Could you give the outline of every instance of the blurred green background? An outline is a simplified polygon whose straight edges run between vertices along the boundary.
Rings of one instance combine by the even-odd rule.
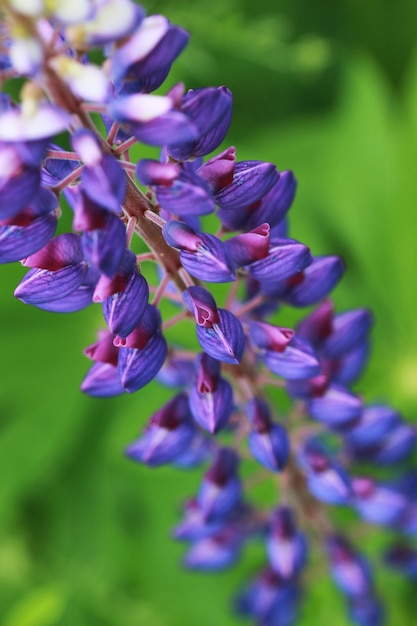
[[[279,169],[293,168],[300,184],[291,217],[291,233],[318,253],[342,254],[347,263],[347,275],[334,293],[338,309],[366,306],[375,309],[374,352],[367,374],[357,388],[369,400],[384,399],[416,422],[417,395],[416,246],[415,242],[417,195],[417,2],[408,0],[394,4],[385,0],[315,0],[248,0],[148,1],[147,12],[161,12],[191,32],[191,44],[176,63],[168,84],[182,79],[188,87],[227,84],[234,92],[234,119],[227,143],[238,147],[238,157],[276,162]],[[121,451],[135,437],[148,416],[170,393],[154,384],[133,396],[99,401],[82,396],[78,386],[90,364],[81,354],[102,323],[100,308],[62,317],[27,307],[13,299],[13,289],[24,272],[21,267],[0,267],[2,294],[0,309],[1,383],[0,394],[0,623],[5,626],[230,626],[240,623],[229,610],[232,594],[264,560],[261,546],[252,547],[234,571],[212,575],[185,573],[180,564],[183,548],[170,539],[171,528],[178,519],[179,503],[196,490],[201,471],[148,470],[126,460]],[[370,528],[356,531],[351,525],[351,534],[375,556],[378,587],[388,603],[388,626],[409,626],[417,609],[416,591],[399,577],[380,568],[378,551],[388,538]],[[317,554],[305,582],[308,587],[300,624],[346,626],[342,602],[323,571]]]

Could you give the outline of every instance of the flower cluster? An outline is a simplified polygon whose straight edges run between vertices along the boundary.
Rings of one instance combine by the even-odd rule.
[[[100,302],[106,327],[84,353],[93,363],[80,387],[88,395],[100,397],[136,392],[155,379],[175,390],[172,399],[151,416],[137,440],[126,448],[129,459],[152,466],[206,467],[198,492],[187,501],[173,537],[188,544],[183,563],[191,569],[214,571],[234,564],[248,540],[264,541],[266,564],[238,595],[235,608],[261,626],[287,626],[298,619],[302,579],[312,542],[321,543],[332,578],[346,598],[352,621],[360,626],[378,626],[382,621],[382,608],[373,584],[370,565],[348,538],[333,527],[330,505],[350,507],[366,522],[392,528],[404,537],[390,548],[384,560],[408,576],[417,578],[417,550],[403,538],[417,533],[416,475],[409,464],[417,439],[415,430],[387,405],[368,405],[351,389],[366,364],[372,315],[364,309],[336,313],[328,296],[345,271],[342,260],[335,256],[314,256],[306,245],[289,237],[286,216],[295,195],[296,181],[291,171],[278,172],[272,163],[238,160],[234,146],[213,155],[224,140],[231,121],[232,95],[226,87],[211,87],[187,91],[178,83],[164,95],[153,94],[163,83],[174,60],[187,44],[189,34],[160,15],[145,17],[144,11],[130,0],[25,1],[7,0],[1,30],[0,71],[3,79],[26,78],[18,104],[2,94],[0,104],[0,262],[20,261],[29,270],[14,292],[20,301],[46,310],[69,313]],[[242,463],[256,469],[254,476],[278,481],[280,495],[271,512],[254,505],[240,471]],[[168,343],[163,331],[179,322],[187,323],[196,333],[195,352]],[[294,329],[279,325],[279,313],[282,307],[311,308]],[[271,403],[270,387],[282,387],[293,402],[286,416]],[[161,148],[159,159],[131,160],[131,148],[141,143]],[[55,235],[63,199],[73,214],[73,232]],[[157,266],[158,283],[144,276],[140,266],[147,261]],[[178,314],[164,320],[162,301],[174,302]],[[136,234],[148,249],[137,255],[132,248]],[[212,283],[230,284],[226,298]],[[91,62],[89,52],[95,49],[94,59],[102,57],[102,66]]]

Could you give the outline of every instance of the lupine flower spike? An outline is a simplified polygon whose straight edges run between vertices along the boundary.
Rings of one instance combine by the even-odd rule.
[[[297,182],[293,172],[259,160],[239,160],[239,147],[223,145],[231,122],[233,94],[223,85],[188,90],[181,84],[163,87],[172,64],[188,43],[188,33],[161,15],[148,16],[133,0],[28,1],[6,0],[2,37],[0,73],[23,87],[16,103],[3,94],[0,101],[0,263],[20,262],[29,270],[14,291],[20,302],[64,314],[100,304],[104,327],[84,354],[93,362],[80,387],[86,395],[103,398],[138,391],[156,378],[173,393],[147,420],[146,409],[138,417],[141,434],[126,447],[127,459],[154,468],[163,465],[200,472],[200,486],[183,507],[183,516],[173,533],[175,539],[189,543],[183,562],[185,567],[212,572],[233,565],[251,540],[264,545],[258,570],[237,595],[236,610],[260,626],[289,626],[297,622],[307,567],[317,559],[327,560],[328,573],[345,598],[350,620],[359,626],[381,626],[384,614],[369,562],[334,521],[332,506],[349,507],[360,522],[386,527],[398,535],[384,557],[386,565],[415,580],[417,576],[417,551],[410,541],[417,531],[416,479],[412,467],[417,435],[396,410],[382,403],[369,404],[351,388],[366,366],[373,315],[366,309],[336,312],[330,296],[345,271],[343,260],[334,255],[318,256],[305,244],[289,236],[286,217],[295,196]],[[255,504],[250,487],[260,479],[274,482],[272,510]],[[282,323],[281,308],[309,309],[294,329]],[[167,339],[177,323],[188,325],[187,346]],[[55,235],[61,213],[70,206],[73,231]],[[278,386],[288,397],[288,412],[272,401],[269,386]],[[131,147],[140,156],[143,145],[157,146],[159,155],[131,160]],[[136,237],[143,242],[140,254],[133,253]],[[132,416],[132,437],[137,437],[137,420]],[[177,312],[168,316],[165,301]]]

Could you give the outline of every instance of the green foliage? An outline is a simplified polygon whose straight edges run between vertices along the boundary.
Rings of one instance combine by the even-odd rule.
[[[292,235],[309,244],[314,253],[343,254],[347,263],[347,275],[335,295],[339,309],[367,305],[376,311],[373,360],[360,389],[369,399],[384,398],[414,419],[417,402],[417,338],[415,272],[417,265],[415,239],[417,128],[417,58],[406,67],[413,41],[406,27],[403,44],[394,56],[403,81],[403,93],[394,93],[387,77],[393,75],[393,62],[382,49],[380,28],[372,20],[375,3],[344,2],[339,4],[350,18],[350,32],[337,20],[330,25],[324,1],[313,5],[322,9],[312,19],[310,3],[279,2],[274,10],[264,3],[206,1],[202,2],[149,3],[149,10],[165,12],[192,32],[191,48],[177,64],[174,79],[185,79],[188,86],[225,83],[233,88],[237,108],[230,140],[238,146],[238,158],[270,160],[295,171],[300,185],[292,217]],[[251,547],[239,569],[215,576],[187,573],[179,565],[182,549],[168,536],[178,517],[178,503],[196,490],[200,473],[167,469],[151,470],[134,465],[123,457],[123,447],[135,437],[147,418],[170,394],[155,384],[137,394],[110,400],[95,400],[84,397],[77,389],[89,363],[80,355],[102,322],[99,308],[63,317],[30,308],[13,299],[12,291],[23,273],[22,268],[0,267],[2,294],[0,313],[2,380],[0,392],[0,610],[4,626],[134,626],[231,625],[240,623],[227,611],[231,594],[264,560],[262,547]],[[312,585],[304,606],[302,624],[346,626],[341,600],[326,577],[319,554],[315,553],[308,581]],[[389,626],[406,626],[412,622],[413,596],[409,587],[392,573],[378,573],[380,588],[389,605]],[[387,539],[365,528],[368,553],[376,555]],[[355,32],[362,46],[349,53],[343,44],[355,41]],[[399,11],[404,19],[412,14],[411,2]],[[259,497],[270,499],[269,489],[259,490]],[[398,25],[389,38],[400,40]]]

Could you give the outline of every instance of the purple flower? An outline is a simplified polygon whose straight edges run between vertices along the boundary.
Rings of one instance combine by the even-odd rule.
[[[119,372],[124,389],[130,393],[137,391],[154,379],[166,359],[168,349],[166,341],[161,332],[161,319],[159,311],[151,305],[146,304],[145,309],[136,328],[124,338],[116,337],[115,342],[120,348],[118,364]]]
[[[176,396],[151,417],[141,437],[127,447],[126,454],[132,459],[146,464],[153,467],[172,462],[187,449],[194,435],[194,431],[186,395],[181,393]]]
[[[69,295],[82,285],[87,275],[88,268],[87,263],[83,260],[80,237],[73,234],[64,234],[51,239],[42,249],[26,258],[22,263],[27,267],[33,268],[26,275],[15,290],[15,296],[27,304],[40,305],[59,300]]]
[[[241,484],[237,473],[238,463],[238,458],[236,454],[232,449],[226,448],[220,448],[213,463],[205,475],[198,494],[197,499],[198,504],[208,522],[220,519],[223,519],[233,511],[240,501],[241,497]]]
[[[183,293],[183,300],[188,309],[194,314],[197,325],[197,338],[203,350],[213,358],[228,363],[235,364],[239,363],[243,355],[245,340],[241,323],[233,314],[226,310],[218,309],[211,294],[202,287],[190,287]]]
[[[197,360],[197,380],[191,388],[190,393],[190,407],[194,418],[200,426],[213,434],[217,433],[226,425],[233,408],[233,393],[231,384],[220,376],[220,363],[207,354],[203,353]]]
[[[186,115],[196,130],[195,140],[181,139],[174,141],[167,139],[169,155],[179,161],[185,161],[191,158],[208,154],[217,148],[223,140],[230,125],[232,105],[232,93],[225,87],[212,87],[192,90],[182,97],[181,108],[182,113]]]
[[[279,507],[272,514],[267,541],[267,549],[269,561],[274,571],[285,579],[289,580],[293,578],[301,571],[305,564],[307,556],[307,542],[305,536],[297,528],[293,513],[288,507]]]
[[[160,15],[154,15],[144,19],[138,29],[115,52],[112,56],[111,71],[112,77],[116,82],[125,81],[134,82],[135,90],[148,92],[153,91],[159,87],[169,73],[172,63],[188,43],[189,36],[187,32],[176,26],[172,26],[167,18]]]
[[[370,567],[366,560],[354,550],[347,540],[342,535],[333,535],[326,541],[326,546],[332,577],[336,584],[344,594],[353,599],[368,596],[372,591],[372,581]]]
[[[287,433],[283,426],[272,421],[267,403],[260,399],[254,397],[246,406],[246,411],[252,428],[248,438],[249,447],[254,457],[264,466],[268,469],[274,472],[279,472],[285,467],[289,454],[289,442]]]
[[[174,221],[168,221],[163,228],[163,235],[168,244],[180,249],[180,258],[183,266],[195,277],[209,282],[227,282],[235,280],[234,265],[231,257],[225,244],[214,236],[203,233],[196,233],[188,226],[182,222]]]

